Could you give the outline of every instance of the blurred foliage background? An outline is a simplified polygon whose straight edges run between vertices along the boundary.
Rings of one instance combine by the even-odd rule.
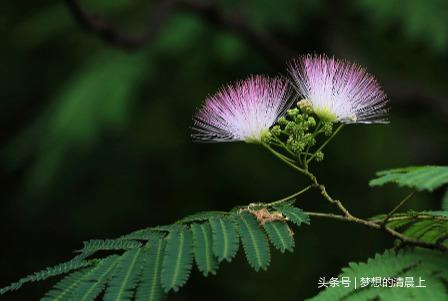
[[[229,210],[232,206],[258,201],[271,201],[295,191],[307,182],[258,147],[242,143],[222,144],[193,144],[190,140],[191,117],[204,98],[223,84],[256,73],[276,75],[283,72],[288,59],[303,53],[326,53],[358,62],[375,74],[391,99],[391,124],[384,126],[347,126],[327,150],[325,161],[314,168],[330,190],[358,215],[369,216],[391,209],[408,191],[391,187],[369,189],[367,182],[377,170],[418,164],[447,164],[448,138],[448,2],[444,0],[291,0],[277,1],[259,0],[183,1],[101,0],[83,1],[82,6],[97,26],[111,26],[126,37],[144,34],[130,46],[111,35],[110,27],[98,32],[81,21],[72,6],[78,1],[2,1],[0,23],[1,37],[1,154],[0,161],[1,191],[2,270],[0,277],[2,286],[29,273],[70,258],[73,250],[79,249],[83,240],[115,237],[140,228],[167,223],[200,210]],[[316,294],[318,277],[334,277],[346,262],[363,260],[393,243],[383,234],[339,222],[313,219],[311,227],[302,227],[297,231],[295,253],[282,255],[275,251],[269,271],[256,273],[250,269],[241,253],[235,263],[222,265],[217,276],[204,278],[195,271],[189,283],[177,294],[169,294],[169,300],[299,300]],[[407,209],[439,209],[442,190],[432,194],[421,193],[407,205]],[[20,291],[6,296],[9,300],[35,300],[50,287],[50,283],[28,285]],[[298,205],[308,210],[331,210],[314,191],[300,198]]]

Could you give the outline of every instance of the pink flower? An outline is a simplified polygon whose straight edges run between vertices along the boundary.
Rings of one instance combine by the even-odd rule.
[[[192,138],[196,141],[203,142],[223,142],[238,141],[255,142],[260,141],[262,137],[277,120],[288,108],[290,104],[288,101],[289,90],[287,81],[281,78],[270,78],[262,76],[254,76],[244,80],[231,84],[222,88],[215,94],[207,98],[199,111],[195,114]]]
[[[359,65],[347,61],[330,58],[325,55],[306,55],[292,62],[289,68],[295,88],[302,98],[310,102],[315,113],[322,119],[327,121],[347,123],[383,123],[387,122],[386,117],[388,110],[388,100],[386,95],[382,90],[375,78]]]

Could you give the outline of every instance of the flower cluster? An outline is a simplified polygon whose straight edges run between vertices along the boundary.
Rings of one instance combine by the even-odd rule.
[[[386,122],[385,117],[387,113],[387,97],[373,76],[367,73],[365,69],[356,64],[322,55],[313,56],[307,55],[291,63],[289,69],[293,82],[294,86],[301,97],[310,101],[314,111],[322,120],[337,121],[344,123],[382,123]]]
[[[194,118],[193,135],[193,139],[197,141],[210,142],[241,141],[251,142],[260,141],[263,135],[268,132],[270,127],[276,122],[278,118],[284,114],[290,105],[288,101],[288,84],[286,80],[281,78],[270,78],[262,76],[255,76],[242,81],[227,86],[223,88],[216,94],[208,98]]]
[[[299,157],[302,155],[310,155],[307,151],[316,144],[316,139],[320,134],[327,136],[331,135],[333,131],[333,123],[329,121],[321,121],[317,123],[314,117],[310,115],[312,111],[308,101],[302,100],[297,103],[297,106],[287,111],[287,115],[278,119],[277,124],[272,127],[269,135],[265,135],[262,141],[268,144],[280,145],[292,153],[295,157]],[[315,156],[317,161],[323,160],[323,153],[319,151]],[[283,141],[283,137],[287,137],[284,143]]]
[[[332,123],[382,123],[386,122],[388,99],[373,76],[367,73],[365,69],[355,64],[322,55],[307,55],[292,62],[289,67],[292,85],[302,100],[298,102],[297,107],[287,110],[293,104],[293,98],[289,99],[290,94],[287,80],[280,78],[270,78],[262,76],[255,76],[225,87],[218,91],[215,95],[208,97],[203,105],[194,117],[193,136],[194,141],[207,142],[244,141],[249,142],[261,142],[276,139],[282,134],[288,135],[286,145],[295,153],[303,152],[305,148],[315,144],[316,131],[330,135],[332,130]],[[316,120],[310,114],[315,113],[321,122],[318,129],[312,134],[309,129],[316,127]],[[316,159],[320,158],[321,154],[316,154]],[[274,126],[277,121],[278,125]]]

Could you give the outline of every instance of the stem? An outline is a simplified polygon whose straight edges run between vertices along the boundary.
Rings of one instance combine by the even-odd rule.
[[[275,136],[274,137],[275,141],[279,144],[279,147],[281,147],[287,151],[290,155],[295,156],[295,153],[291,151],[283,141],[279,138]]]
[[[386,226],[381,225],[375,222],[359,218],[353,217],[348,217],[343,215],[339,215],[331,213],[309,212],[304,212],[310,216],[320,217],[333,219],[345,221],[359,224],[363,225],[372,229],[379,230],[386,233],[392,237],[398,239],[403,243],[425,248],[430,249],[448,252],[448,248],[441,244],[435,244],[414,239],[406,236],[401,233],[394,230]]]
[[[315,158],[316,154],[324,148],[337,134],[342,128],[344,125],[345,124],[340,124],[339,126],[326,141],[322,144],[310,158],[306,160],[306,163],[308,166],[309,162],[310,162]]]
[[[294,164],[291,159],[278,152],[273,149],[267,144],[263,143],[263,146],[269,150],[273,154],[278,158],[291,167],[307,176],[313,182],[313,186],[317,187],[321,192],[322,195],[331,203],[335,205],[343,212],[346,217],[353,217],[350,213],[342,204],[339,200],[334,199],[327,193],[324,185],[319,184],[316,177],[306,169],[301,168]],[[342,126],[342,125],[332,134],[333,138],[337,132]],[[331,140],[332,136],[325,142],[327,143]]]
[[[262,145],[266,148],[273,154],[278,158],[294,169],[304,174],[308,175],[310,173],[303,169],[292,163],[294,160],[288,157],[287,157],[280,153],[276,151],[267,144],[263,143]]]
[[[344,221],[348,221],[346,217],[342,215],[339,215],[331,213],[312,212],[309,212],[305,211],[304,213],[310,216],[319,217],[335,219]]]
[[[325,199],[336,206],[347,218],[354,218],[354,217],[343,205],[339,200],[334,199],[327,193],[326,188],[326,187],[318,182],[316,177],[312,174],[308,172],[308,175],[312,182],[313,182],[314,186],[318,188]]]
[[[316,153],[323,149],[334,137],[344,125],[341,124],[333,133],[305,163],[305,168],[302,168],[294,164],[294,160],[278,152],[265,143],[262,144],[266,148],[279,159],[294,169],[307,176],[312,182],[312,184],[304,189],[292,195],[271,203],[267,204],[269,206],[284,202],[308,190],[309,188],[314,187],[318,188],[325,199],[336,206],[344,215],[340,215],[331,213],[309,212],[305,212],[311,216],[330,218],[355,223],[384,232],[393,237],[400,240],[404,245],[408,244],[429,249],[439,250],[444,252],[448,252],[448,247],[440,244],[431,243],[414,239],[403,234],[387,226],[386,222],[390,219],[394,218],[393,214],[415,194],[415,191],[403,199],[386,217],[382,222],[366,220],[352,215],[339,200],[333,198],[326,192],[326,187],[318,182],[316,177],[312,173],[308,171],[307,164],[309,162],[315,157]]]
[[[444,222],[448,222],[448,218],[443,216],[436,216],[428,214],[418,214],[416,215],[402,215],[404,216],[397,215],[393,216],[388,219],[388,221],[408,220],[410,219],[425,220],[432,220]],[[374,222],[380,224],[383,222],[383,219],[379,220],[371,220]]]
[[[274,206],[282,203],[294,198],[303,193],[309,190],[309,189],[313,187],[313,185],[309,185],[303,189],[293,194],[278,200],[270,203],[264,204],[262,205],[265,206]]]
[[[309,167],[308,166],[308,161],[307,163],[308,156],[312,156],[314,154],[309,153],[310,147],[312,146],[308,145],[306,149],[306,150],[303,161],[304,161],[305,168]],[[323,123],[319,120],[317,125],[312,135],[313,135],[314,139],[320,132],[320,129],[322,124]]]
[[[381,223],[382,225],[386,225],[387,222],[398,209],[402,207],[405,203],[415,195],[417,191],[413,191],[408,195],[395,207],[389,212]]]

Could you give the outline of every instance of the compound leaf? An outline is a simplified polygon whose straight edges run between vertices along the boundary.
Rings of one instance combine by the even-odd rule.
[[[218,263],[213,253],[212,246],[212,232],[211,227],[209,223],[205,223],[199,224],[196,223],[191,225],[191,229],[193,234],[194,246],[194,252],[195,260],[199,270],[203,273],[204,276],[208,276],[208,274],[215,274],[218,267]]]
[[[190,230],[186,227],[182,226],[174,227],[167,237],[167,242],[162,267],[161,283],[166,293],[170,290],[178,291],[187,281],[191,270],[193,257],[192,250],[192,235]]]
[[[425,190],[432,191],[448,183],[448,166],[417,166],[413,167],[399,168],[377,172],[377,177],[369,182],[369,186],[381,186],[387,183],[394,183],[401,186],[411,187],[420,191]]]
[[[287,250],[291,252],[293,251],[295,243],[294,244],[293,232],[285,222],[277,221],[272,221],[274,222],[264,223],[263,227],[267,234],[270,241],[274,246],[277,249],[283,253]]]
[[[213,245],[213,252],[220,262],[221,261],[226,260],[230,262],[236,254],[238,250],[239,246],[239,238],[232,217],[227,217],[219,218],[213,217],[209,220],[211,227],[212,231]]]
[[[238,227],[246,257],[250,265],[257,271],[261,270],[259,269],[267,270],[270,263],[270,253],[268,241],[265,234],[260,227],[255,217],[249,212],[243,211],[238,216],[238,221],[239,227]]]

